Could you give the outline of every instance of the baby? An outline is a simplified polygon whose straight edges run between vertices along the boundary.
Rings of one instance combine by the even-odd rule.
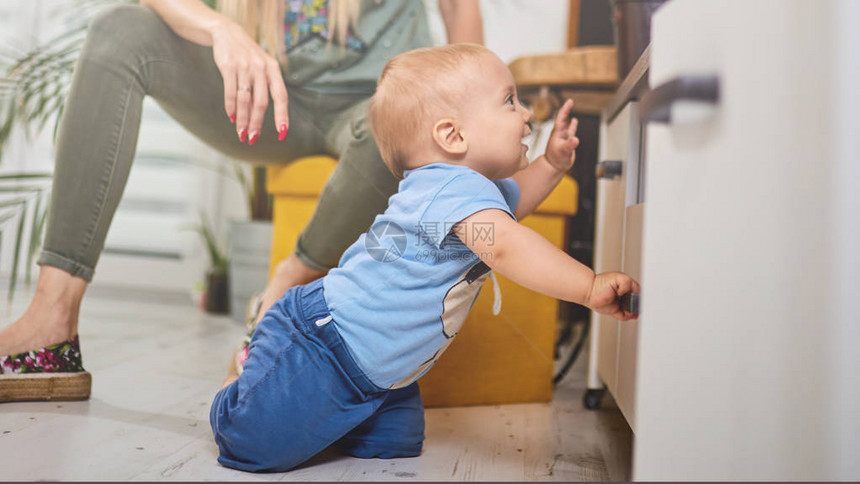
[[[401,181],[385,212],[377,216],[371,229],[345,251],[338,266],[321,279],[289,290],[271,307],[255,330],[240,377],[229,378],[213,402],[210,419],[222,464],[247,471],[284,471],[302,463],[332,444],[352,456],[385,458],[418,456],[424,439],[423,408],[416,380],[433,365],[460,329],[484,282],[493,270],[527,288],[625,320],[634,317],[620,309],[619,296],[639,290],[637,283],[623,273],[595,274],[535,232],[516,222],[531,213],[571,168],[578,143],[575,120],[568,120],[573,103],[569,99],[559,111],[545,154],[529,164],[522,138],[529,134],[530,113],[519,103],[512,75],[503,62],[490,51],[477,45],[460,44],[415,50],[396,56],[385,66],[368,109],[368,120],[385,163]]]

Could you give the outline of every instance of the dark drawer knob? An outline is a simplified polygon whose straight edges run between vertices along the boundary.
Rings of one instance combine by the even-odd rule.
[[[623,162],[621,161],[609,160],[600,162],[597,164],[595,172],[597,178],[613,179],[618,178],[622,175],[623,167]]]

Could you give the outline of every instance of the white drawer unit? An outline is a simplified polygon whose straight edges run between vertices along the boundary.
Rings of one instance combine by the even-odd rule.
[[[641,283],[641,245],[644,205],[644,192],[641,185],[644,162],[641,149],[642,131],[636,102],[627,101],[619,111],[604,114],[601,129],[597,189],[594,268],[596,272],[625,271]],[[631,427],[635,430],[636,355],[638,320],[620,321],[609,316],[592,313],[591,320],[592,331],[588,383],[588,389],[584,400],[586,407],[594,409],[600,405],[605,387],[609,390]]]
[[[598,379],[588,378],[592,397],[605,383],[635,432],[633,480],[686,481],[709,480],[860,480],[860,359],[857,347],[860,336],[860,161],[860,55],[860,3],[855,0],[698,0],[670,0],[653,16],[648,78],[651,89],[607,121],[602,160],[622,160],[624,170],[618,179],[599,181],[596,270],[624,269],[643,283],[640,319],[632,324],[595,317],[592,361]],[[630,181],[636,149],[645,154],[636,185]],[[648,126],[637,141],[636,117]]]

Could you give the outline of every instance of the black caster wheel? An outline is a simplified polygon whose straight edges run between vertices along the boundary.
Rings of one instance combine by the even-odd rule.
[[[583,397],[583,404],[585,408],[590,410],[594,410],[599,408],[603,397],[605,393],[605,389],[588,389],[585,393]]]

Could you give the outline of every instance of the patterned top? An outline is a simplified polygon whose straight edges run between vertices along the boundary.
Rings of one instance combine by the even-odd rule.
[[[301,43],[313,36],[317,36],[327,41],[330,37],[328,26],[329,0],[285,0],[285,12],[284,27],[286,52],[288,52]],[[346,48],[361,51],[364,47],[364,42],[357,38],[350,27],[347,33]]]

